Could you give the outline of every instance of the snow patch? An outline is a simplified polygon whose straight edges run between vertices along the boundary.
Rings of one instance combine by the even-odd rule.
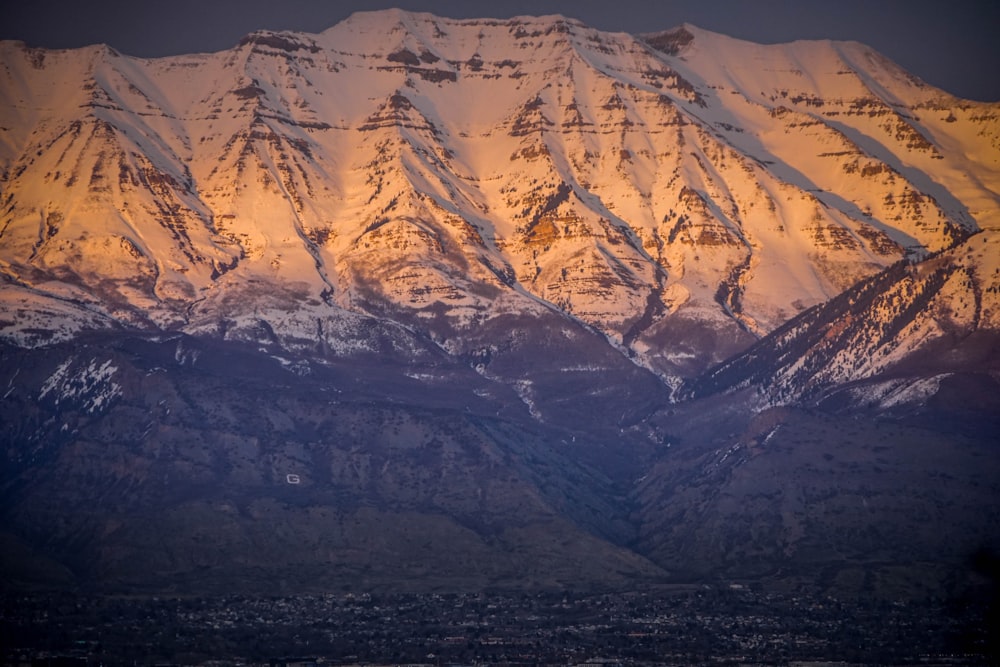
[[[861,387],[852,388],[851,395],[860,403],[871,405],[876,405],[884,409],[909,405],[916,405],[924,403],[939,391],[942,380],[952,375],[945,373],[926,378],[906,378],[889,380],[875,383]]]
[[[63,362],[43,384],[37,400],[40,401],[51,394],[55,405],[70,404],[76,403],[89,414],[104,410],[116,399],[122,396],[122,387],[112,379],[119,369],[109,360],[99,364],[97,359],[93,359],[85,366],[76,364],[74,359],[70,358]]]

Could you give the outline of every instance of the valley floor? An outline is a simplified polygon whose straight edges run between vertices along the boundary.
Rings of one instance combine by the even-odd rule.
[[[9,594],[4,597],[0,639],[5,651],[3,664],[118,665],[188,664],[214,665],[491,664],[691,665],[696,664],[809,664],[833,660],[838,664],[949,665],[988,664],[998,647],[988,628],[997,603],[982,597],[918,602],[802,596],[761,590],[757,585],[731,584],[727,586],[687,586],[628,593],[585,594],[560,592],[397,595],[346,594],[269,598],[238,596],[207,598],[88,597],[65,594]]]

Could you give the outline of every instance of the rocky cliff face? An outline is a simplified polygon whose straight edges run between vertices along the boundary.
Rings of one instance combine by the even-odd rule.
[[[76,52],[48,52],[6,42],[0,83],[5,101],[0,158],[3,163],[2,262],[9,302],[23,304],[25,316],[3,330],[23,342],[43,328],[63,337],[76,328],[115,324],[252,338],[262,322],[289,344],[343,346],[352,313],[404,321],[459,354],[468,332],[505,313],[562,312],[573,325],[594,328],[639,363],[667,377],[690,375],[760,335],[893,263],[950,247],[976,230],[995,227],[1000,144],[996,107],[957,100],[924,85],[860,44],[808,43],[762,47],[687,27],[643,37],[602,33],[562,17],[466,22],[392,11],[359,14],[319,35],[257,32],[223,53],[142,61],[97,46]],[[716,346],[704,345],[703,329],[719,331]]]
[[[285,580],[288,588],[414,586],[614,585],[673,578],[824,575],[826,585],[876,586],[858,573],[872,562],[940,574],[997,534],[995,523],[966,520],[976,512],[998,517],[989,444],[995,425],[1000,279],[1000,106],[956,99],[917,80],[863,45],[819,41],[760,47],[688,26],[642,36],[603,33],[561,16],[466,22],[391,10],[357,15],[321,34],[254,32],[228,52],[149,60],[131,59],[103,46],[62,53],[0,43],[0,304],[4,542],[20,578],[160,587]],[[898,525],[906,509],[950,529],[903,540]],[[913,500],[911,486],[942,475],[956,482]],[[840,440],[836,418],[869,419]],[[860,517],[847,509],[870,500],[877,511]]]
[[[754,387],[765,404],[820,403],[836,399],[851,404],[892,406],[922,403],[936,392],[943,378],[966,373],[994,375],[998,367],[997,342],[1000,331],[1000,239],[994,231],[982,232],[955,247],[916,264],[900,263],[796,318],[742,354],[687,384],[690,397]]]

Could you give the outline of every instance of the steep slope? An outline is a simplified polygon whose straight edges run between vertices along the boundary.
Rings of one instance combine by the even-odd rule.
[[[901,263],[850,289],[838,297],[799,316],[745,352],[687,385],[687,395],[701,396],[748,387],[755,388],[764,404],[824,403],[892,407],[910,403],[921,405],[938,391],[943,381],[952,376],[982,376],[982,381],[995,384],[1000,374],[1000,233],[990,230],[971,237],[959,245],[916,264]]]
[[[667,570],[692,576],[768,579],[813,590],[852,590],[874,596],[941,595],[963,578],[972,553],[1000,545],[996,436],[1000,429],[1000,234],[990,229],[917,263],[901,262],[795,318],[741,354],[685,384],[675,396],[679,403],[650,417],[647,427],[670,431],[668,447],[635,487],[637,549]]]
[[[1000,541],[1000,486],[997,482],[1000,460],[996,455],[997,399],[989,398],[994,416],[986,423],[891,418],[878,409],[839,413],[813,409],[777,408],[737,418],[732,398],[726,401],[701,400],[678,407],[669,421],[672,431],[670,446],[634,487],[634,515],[639,535],[634,547],[680,580],[759,581],[807,595],[860,595],[872,600],[951,596],[970,575],[970,560],[977,551],[996,549]]]
[[[0,539],[5,545],[4,568],[11,582],[93,586],[106,590],[196,590],[252,593],[313,590],[413,590],[622,585],[661,576],[657,567],[621,546],[634,536],[619,501],[623,491],[609,476],[584,462],[606,446],[581,429],[578,442],[568,443],[569,433],[539,426],[512,392],[429,349],[422,363],[362,360],[323,365],[304,359],[276,359],[232,343],[220,344],[179,335],[166,339],[105,335],[28,353],[4,347],[0,359],[6,387],[1,405]]]
[[[225,52],[149,60],[132,59],[103,46],[60,53],[0,43],[0,477],[2,558],[17,580],[118,589],[285,590],[602,586],[741,578],[818,582],[830,590],[940,592],[967,553],[997,541],[996,429],[1000,316],[1000,106],[958,100],[925,85],[862,45],[819,41],[760,47],[688,26],[640,37],[603,33],[562,17],[459,21],[392,10],[358,14],[321,34],[256,32]]]
[[[861,45],[824,42],[759,47],[689,27],[640,38],[600,32],[561,17],[459,21],[397,11],[361,13],[319,35],[254,32],[228,52],[144,61],[102,47],[56,53],[3,43],[0,155],[3,164],[2,263],[6,300],[24,312],[3,330],[22,343],[112,321],[131,327],[179,329],[253,341],[263,324],[287,345],[344,349],[358,339],[351,313],[388,318],[420,331],[458,355],[480,346],[466,337],[494,317],[564,313],[571,328],[595,328],[632,359],[666,377],[691,375],[744,347],[796,314],[904,257],[946,249],[972,231],[997,225],[997,107],[957,100],[921,84]]]

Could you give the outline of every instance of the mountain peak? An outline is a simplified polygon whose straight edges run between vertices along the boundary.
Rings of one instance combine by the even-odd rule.
[[[640,34],[639,38],[657,50],[672,56],[677,56],[694,41],[696,28],[690,24],[686,23],[668,30],[657,32]]]
[[[638,363],[662,373],[689,372],[736,351],[748,330],[761,335],[907,255],[950,247],[998,208],[982,166],[995,158],[993,144],[967,139],[995,127],[975,106],[917,113],[862,53],[849,64],[826,44],[763,46],[732,40],[687,24],[642,38],[599,32],[564,16],[458,20],[399,10],[360,12],[319,35],[262,29],[240,40],[241,56],[116,61],[81,78],[79,63],[41,50],[12,57],[0,93],[15,104],[0,110],[4,205],[0,256],[6,273],[46,298],[92,297],[103,314],[130,324],[157,322],[201,329],[221,312],[268,321],[277,336],[309,341],[329,304],[378,317],[414,317],[437,326],[434,335],[449,339],[503,300],[512,311],[551,309],[601,333]],[[665,346],[694,344],[702,327],[729,332],[731,339],[690,364]],[[244,294],[250,285],[269,284],[269,293]],[[277,309],[270,296],[281,292],[289,301]],[[305,320],[286,317],[301,306]]]
[[[258,30],[250,33],[243,37],[238,43],[238,47],[248,46],[269,48],[291,53],[296,51],[303,50],[314,53],[319,50],[314,41],[305,33],[289,31]]]
[[[24,554],[54,554],[84,576],[128,582],[213,579],[225,571],[243,583],[330,574],[323,584],[391,585],[432,572],[493,587],[508,581],[644,580],[712,575],[714,583],[785,571],[797,581],[864,581],[924,578],[869,574],[876,542],[918,561],[971,537],[995,506],[995,446],[1000,315],[1000,106],[955,100],[915,86],[864,47],[828,42],[759,46],[685,25],[640,39],[598,31],[561,16],[458,20],[391,10],[360,13],[319,35],[257,30],[228,52],[150,60],[112,57],[103,47],[60,52],[3,45],[0,79],[0,466],[5,534],[25,540]],[[812,411],[842,404],[876,411],[933,408],[924,442],[878,420],[817,419]],[[979,392],[988,397],[982,449],[940,432]],[[961,528],[914,545],[905,515]],[[872,495],[890,465],[898,481],[889,495]],[[850,511],[870,499],[884,533],[872,532],[871,513]],[[914,502],[914,488],[958,489]],[[637,545],[655,566],[617,545]],[[99,514],[85,503],[100,488]],[[915,451],[929,472],[915,476]],[[954,482],[974,469],[970,487]]]

